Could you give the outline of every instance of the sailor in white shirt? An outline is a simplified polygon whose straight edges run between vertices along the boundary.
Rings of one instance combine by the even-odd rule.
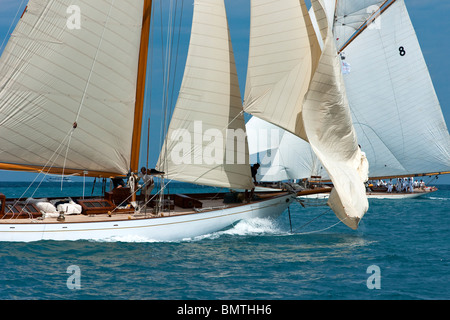
[[[414,182],[414,178],[412,177],[410,177],[408,187],[409,191],[408,189],[409,192],[414,192],[413,186]]]
[[[390,179],[387,183],[387,192],[390,193],[392,192],[393,186],[392,179]]]
[[[401,192],[402,190],[402,178],[397,178],[396,190],[397,192]]]

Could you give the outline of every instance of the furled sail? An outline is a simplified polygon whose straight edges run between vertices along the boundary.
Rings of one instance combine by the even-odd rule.
[[[164,171],[169,179],[212,186],[249,189],[253,187],[251,175],[242,104],[236,69],[229,32],[224,0],[195,0],[194,11],[190,43],[184,76],[176,105],[157,166],[160,171]]]
[[[130,168],[130,154],[134,116],[139,51],[143,12],[143,0],[100,0],[96,1],[80,0],[30,0],[26,10],[17,25],[0,59],[0,169],[35,170],[52,168],[51,172],[64,169],[68,172],[87,172],[92,175],[126,174]]]
[[[379,177],[444,172],[450,172],[450,137],[434,87],[415,32],[403,0],[396,0],[380,15],[379,28],[367,28],[348,45],[343,52],[346,61],[352,68],[344,77],[358,139],[370,162],[370,177]],[[342,7],[354,1],[342,0],[338,2]],[[336,30],[341,29],[337,23]]]
[[[308,141],[312,149],[326,169],[334,185],[328,204],[342,221],[351,228],[356,229],[362,217],[368,209],[368,203],[363,182],[367,179],[367,161],[359,149],[346,95],[338,56],[330,25],[321,1],[316,0],[312,3],[324,46],[322,54],[304,1],[274,1],[270,2],[252,1],[252,16],[250,48],[248,79],[246,90],[245,110],[252,114],[279,126]],[[285,57],[286,45],[282,41],[287,39],[290,46],[303,48],[303,52],[292,50],[295,54]],[[277,15],[281,10],[298,16],[283,20]],[[273,120],[280,114],[285,115],[286,111],[288,115],[287,122]],[[296,27],[282,28],[286,21],[299,23]],[[260,38],[266,38],[265,43],[261,43]],[[264,27],[264,21],[269,21],[268,26]],[[275,55],[282,57],[278,61]]]

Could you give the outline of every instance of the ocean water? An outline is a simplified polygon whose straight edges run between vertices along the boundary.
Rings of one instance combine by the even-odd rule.
[[[437,192],[419,199],[401,200],[370,200],[370,208],[356,232],[341,224],[328,208],[311,203],[305,209],[296,202],[290,208],[291,224],[287,210],[277,221],[258,219],[238,223],[229,229],[189,240],[174,242],[148,242],[141,239],[121,239],[101,242],[89,241],[62,242],[44,241],[29,243],[1,243],[0,250],[0,300],[79,300],[83,299],[148,300],[373,300],[433,300],[450,298],[450,186],[442,184]],[[66,184],[63,192],[57,183],[43,183],[35,198],[50,193],[56,196],[83,192],[82,183]],[[22,196],[29,183],[0,182],[0,191],[9,197]],[[178,191],[204,192],[208,189],[180,186]],[[92,184],[84,188],[87,195],[92,192]],[[26,196],[31,196],[33,191],[27,190]]]

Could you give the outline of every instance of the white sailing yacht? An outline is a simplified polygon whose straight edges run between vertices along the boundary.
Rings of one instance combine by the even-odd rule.
[[[325,4],[333,30],[338,51],[341,57],[347,95],[358,140],[370,163],[369,175],[371,180],[403,178],[432,176],[450,173],[450,137],[432,81],[415,32],[406,8],[404,0],[372,0],[368,1],[334,0],[326,0]],[[249,146],[255,146],[250,152],[254,158],[258,154],[263,166],[261,181],[273,181],[292,179],[307,179],[311,177],[319,177],[323,180],[329,180],[327,172],[307,143],[298,139],[290,133],[283,131],[260,119],[254,117],[246,124],[250,135],[261,130],[269,134],[274,132],[271,143],[253,141]],[[413,192],[392,193],[371,191],[367,193],[369,198],[383,198],[400,199],[420,196],[436,190],[436,188],[429,188],[425,190],[417,189]]]
[[[86,176],[103,178],[128,177],[131,185],[105,192],[103,197],[52,199],[8,199],[0,193],[0,241],[105,239],[119,237],[138,237],[151,240],[179,240],[218,231],[244,219],[259,217],[277,218],[298,194],[286,192],[259,193],[256,198],[231,204],[226,194],[162,194],[147,200],[144,195],[137,195],[133,180],[139,169],[139,153],[143,111],[152,0],[79,0],[75,6],[71,0],[30,0],[0,59],[0,169]],[[329,203],[339,218],[354,230],[369,206],[364,192],[361,157],[343,88],[339,60],[321,1],[312,1],[325,45],[323,52],[318,45],[305,4],[296,0],[268,1],[252,1],[252,27],[249,77],[245,111],[270,116],[280,113],[278,108],[286,108],[278,123],[308,140],[333,177],[334,186]],[[165,181],[174,180],[238,190],[253,188],[247,144],[235,143],[236,136],[245,131],[243,112],[225,8],[224,0],[195,0],[189,51],[182,86],[155,172]],[[301,81],[301,91],[289,94],[286,101],[273,102],[278,94],[285,95]],[[264,61],[268,54],[281,57],[273,62]],[[294,67],[295,74],[276,75],[276,69],[288,73]],[[282,77],[287,79],[284,90],[277,84]],[[280,34],[267,35],[266,31],[275,28]],[[259,40],[262,47],[259,53],[255,45]],[[324,121],[331,124],[324,127],[317,124]],[[145,210],[149,206],[154,207],[151,214]],[[280,52],[280,45],[287,47]],[[258,29],[265,33],[257,35]]]

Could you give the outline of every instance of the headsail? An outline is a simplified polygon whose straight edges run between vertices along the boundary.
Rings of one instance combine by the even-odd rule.
[[[160,171],[164,171],[169,179],[212,186],[249,189],[253,187],[249,162],[248,149],[245,137],[245,125],[238,79],[229,32],[224,0],[195,0],[194,11],[190,43],[184,76],[176,105],[157,166]]]
[[[294,0],[272,1],[252,0],[251,5],[251,23],[249,56],[246,87],[245,91],[244,108],[246,112],[281,127],[302,138],[307,140],[302,121],[302,103],[321,53],[318,41],[304,1]]]
[[[359,149],[349,109],[342,77],[339,60],[332,33],[322,2],[317,0],[312,2],[324,45],[322,54],[311,21],[303,1],[289,1],[290,7],[284,7],[288,1],[270,2],[275,3],[283,9],[299,15],[295,20],[304,21],[295,28],[262,28],[262,17],[271,21],[267,16],[271,14],[276,22],[282,24],[282,19],[276,20],[279,15],[272,13],[281,11],[269,10],[270,5],[252,1],[252,7],[256,23],[252,20],[250,56],[249,61],[249,78],[246,90],[245,110],[254,115],[278,125],[304,139],[308,140],[314,152],[325,167],[335,186],[328,204],[342,221],[350,227],[355,229],[368,208],[368,202],[365,193],[364,180],[367,176],[367,163],[362,164],[362,155]],[[271,46],[277,49],[279,56],[284,56],[281,50],[286,49],[278,42],[289,38],[291,47],[297,45],[304,50],[285,60],[289,61],[297,55],[297,62],[285,69],[278,67],[270,69],[273,58],[258,41],[263,32],[270,33],[274,30],[282,30],[283,36],[267,37],[275,43]],[[282,113],[286,106],[292,110],[289,114],[289,122],[273,121],[272,115]],[[256,72],[261,69],[271,71],[264,74],[265,79]],[[257,81],[262,79],[264,86],[259,86]],[[256,106],[259,102],[263,103],[261,108]],[[297,34],[303,36],[292,39]],[[261,8],[266,8],[264,12],[260,13]],[[310,48],[302,47],[307,44]],[[259,91],[259,96],[254,95]]]
[[[354,229],[358,227],[359,221],[368,209],[368,201],[366,196],[364,183],[368,177],[368,166],[366,158],[361,152],[358,146],[356,133],[353,127],[345,87],[331,27],[329,24],[321,1],[312,1],[313,5],[324,44],[324,49],[304,102],[303,110],[305,127],[311,147],[328,172],[334,186],[329,199],[328,204],[344,224]]]
[[[49,1],[30,0],[26,11],[16,27],[0,59],[0,169],[36,170],[52,167],[53,171],[80,172],[87,171],[90,175],[126,174],[130,167],[130,148],[132,137],[139,52],[144,0],[109,0],[95,1],[81,0],[74,2],[70,0]]]

